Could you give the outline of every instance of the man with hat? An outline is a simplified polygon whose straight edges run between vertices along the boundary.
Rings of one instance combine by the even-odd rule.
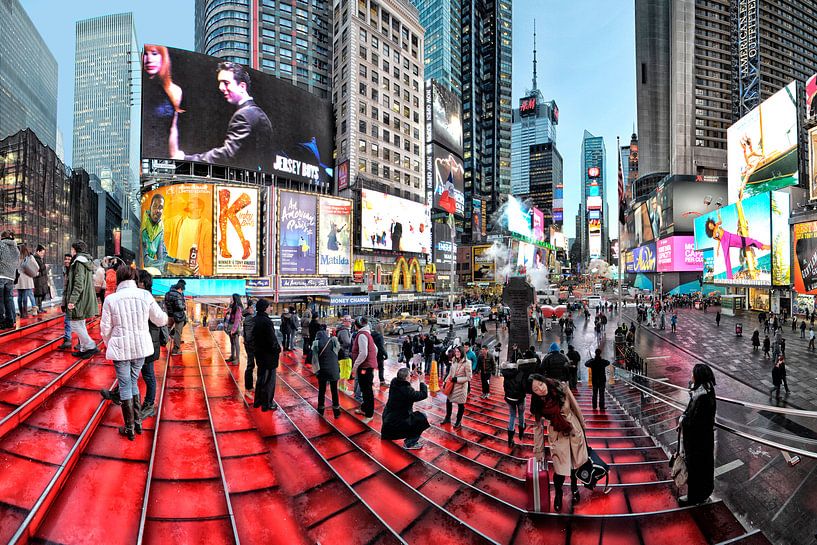
[[[548,356],[546,356],[537,370],[537,373],[542,374],[549,378],[563,382],[569,382],[569,362],[567,358],[561,351],[558,343],[554,342],[550,344]]]

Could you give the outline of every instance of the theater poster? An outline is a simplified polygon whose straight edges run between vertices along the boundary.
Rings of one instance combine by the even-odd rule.
[[[793,224],[794,240],[794,289],[798,294],[817,295],[817,220]]]
[[[316,275],[317,209],[317,195],[284,191],[280,191],[278,202],[278,218],[279,248],[278,255],[279,275]]]
[[[318,274],[330,276],[351,276],[352,250],[351,246],[352,216],[352,201],[347,199],[324,197],[319,198],[319,237]]]
[[[216,275],[231,275],[254,276],[259,274],[259,254],[258,249],[259,231],[258,212],[259,208],[258,189],[254,187],[216,186],[214,198],[216,225],[215,268]]]

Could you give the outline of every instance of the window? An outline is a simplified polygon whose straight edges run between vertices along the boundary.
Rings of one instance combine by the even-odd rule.
[[[383,121],[387,126],[390,122],[390,117],[389,113],[384,111],[383,116]]]
[[[361,41],[365,43],[367,40],[367,33],[365,29],[361,28],[359,31],[359,37]]]
[[[378,120],[379,118],[379,110],[376,106],[372,106],[371,115],[372,118]]]
[[[372,88],[371,93],[371,98],[374,100],[378,100],[379,94],[377,90],[377,89]]]
[[[346,83],[345,82],[342,86],[341,91],[341,98],[346,97],[348,93],[348,87]]]
[[[341,123],[341,134],[345,134],[347,131],[347,121],[345,120],[344,119]]]
[[[359,48],[359,54],[362,59],[367,59],[367,51],[365,47],[361,46]]]
[[[371,73],[371,81],[376,84],[379,83],[379,74],[377,71],[373,70]]]
[[[360,64],[359,69],[359,75],[365,78],[367,77],[367,68],[364,64]]]
[[[360,120],[359,123],[359,131],[365,134],[367,129],[366,121],[362,120]]]
[[[384,128],[382,132],[382,138],[384,142],[390,142],[390,131]],[[384,150],[384,156],[386,152],[386,151],[385,147]]]
[[[394,145],[399,147],[400,145],[400,136],[397,134],[395,134],[394,137]]]
[[[367,141],[360,138],[359,142],[359,146],[358,151],[362,153],[365,153],[367,149]]]
[[[386,72],[390,71],[389,70],[389,62],[386,60],[384,60],[383,63],[383,70]]]
[[[371,161],[371,174],[375,175],[379,175],[379,162],[375,161]]]
[[[379,136],[379,128],[377,125],[373,124],[372,123],[370,135],[376,138]]]
[[[391,175],[391,168],[388,166],[383,165],[383,176],[385,179],[389,179]]]
[[[358,166],[359,173],[360,172],[365,173],[367,170],[367,161],[364,159],[359,159]]]
[[[373,35],[371,39],[371,45],[375,48],[379,48],[379,40],[377,36]]]
[[[367,104],[364,102],[360,102],[359,105],[359,114],[366,115],[367,113]]]
[[[284,48],[279,48],[279,55],[282,57],[291,59],[292,57],[292,52],[290,49]]]
[[[391,159],[391,153],[389,149],[390,148],[384,148],[383,153],[383,159],[387,161],[390,161]]]
[[[364,82],[360,82],[359,85],[359,94],[366,96],[368,91],[367,86]]]
[[[371,143],[370,148],[371,154],[374,158],[379,156],[379,145],[375,143]]]

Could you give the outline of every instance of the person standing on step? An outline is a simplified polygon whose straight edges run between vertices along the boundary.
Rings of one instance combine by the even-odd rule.
[[[428,397],[428,392],[425,382],[419,381],[419,391],[413,389],[409,381],[410,370],[404,366],[398,370],[397,375],[390,383],[388,400],[383,412],[381,432],[381,439],[386,440],[404,439],[403,445],[405,449],[418,449],[424,446],[420,438],[423,431],[431,427],[426,416],[423,412],[413,410],[414,403],[422,401]]]
[[[351,355],[353,362],[353,373],[357,384],[360,388],[363,400],[361,406],[355,413],[364,415],[363,423],[367,424],[373,420],[374,412],[373,377],[378,366],[377,357],[377,348],[373,339],[367,318],[363,316],[358,319],[356,324],[357,332],[353,343]]]
[[[696,364],[693,368],[689,403],[679,422],[682,432],[682,441],[688,477],[688,494],[679,498],[679,504],[683,506],[705,503],[714,490],[715,457],[714,452],[714,429],[716,410],[715,377],[711,369],[707,364]]]
[[[106,358],[113,361],[117,377],[124,424],[118,431],[130,440],[134,441],[134,433],[141,434],[142,409],[137,381],[146,357],[154,355],[155,349],[149,329],[149,321],[160,327],[167,324],[167,316],[149,292],[137,286],[138,274],[136,270],[122,264],[117,270],[117,290],[104,301],[100,323],[100,331],[106,346]],[[92,293],[94,305],[96,295]]]
[[[814,327],[813,325],[809,327],[809,338],[808,349],[814,350],[815,348],[815,334]]]
[[[274,400],[274,395],[277,379],[277,370],[281,349],[272,321],[267,312],[270,303],[265,299],[259,299],[256,305],[256,317],[252,335],[255,346],[256,363],[258,367],[258,373],[253,406],[256,408],[261,407],[264,412],[277,409],[278,405]]]
[[[70,316],[67,310],[64,295],[61,308],[64,314],[63,323],[64,321],[64,339],[62,344],[57,348],[60,350],[70,350],[72,333],[71,329]],[[67,291],[68,273],[72,258],[71,254],[64,254],[63,263],[63,295]],[[2,283],[2,278],[0,275],[0,286]],[[0,307],[2,307],[2,303],[0,301]]]
[[[2,312],[0,316],[0,329],[10,329],[16,327],[16,314],[12,296],[14,288],[14,281],[20,253],[14,239],[14,234],[7,230],[0,233],[0,307],[2,307]]]
[[[770,351],[771,345],[770,340],[768,334],[764,336],[763,347],[764,357],[769,359],[770,355]]]
[[[36,302],[33,295],[34,285],[34,277],[39,273],[39,269],[35,259],[29,250],[26,244],[20,244],[20,261],[17,270],[17,280],[16,285],[18,293],[18,306],[20,317],[24,318],[28,316],[29,306],[29,302],[35,309]]]
[[[86,320],[98,315],[99,309],[93,287],[93,278],[94,266],[91,257],[87,252],[87,246],[84,241],[78,240],[73,243],[71,247],[72,260],[69,268],[67,288],[63,298],[71,321],[71,330],[77,334],[78,340],[78,351],[72,352],[72,356],[87,359],[100,352],[96,344],[91,338],[87,331]]]
[[[388,357],[387,349],[386,349],[384,337],[382,333],[382,323],[378,323],[371,332],[372,337],[375,343],[377,354],[377,363],[379,383],[379,388],[384,388],[388,386],[385,379],[385,363]]]
[[[568,360],[568,382],[571,389],[576,390],[578,383],[578,368],[580,363],[581,357],[579,353],[572,344],[569,344],[566,356]]]
[[[171,355],[181,355],[181,335],[184,327],[187,321],[186,314],[186,306],[183,293],[184,285],[179,281],[171,287],[165,296],[165,309],[171,321],[168,326],[173,338],[173,345]]]
[[[486,399],[490,397],[490,377],[494,372],[495,366],[495,362],[493,357],[489,351],[487,345],[483,345],[480,349],[477,358],[477,370],[480,374],[482,391],[482,399]]]
[[[319,327],[312,345],[313,359],[313,369],[318,366],[317,376],[319,384],[318,391],[317,411],[323,416],[325,409],[326,386],[329,385],[331,394],[333,415],[336,419],[340,417],[340,409],[338,393],[338,381],[340,377],[339,360],[339,355],[342,349],[340,342],[336,336],[329,336],[325,324],[321,323]]]
[[[352,326],[352,319],[350,315],[344,315],[339,326],[336,329],[335,335],[339,341],[340,347],[340,351],[338,355],[338,360],[348,358],[351,352],[352,338],[351,328]]]
[[[594,358],[586,362],[585,366],[591,370],[592,374],[592,406],[595,411],[598,405],[601,411],[605,411],[605,405],[606,371],[606,367],[610,365],[609,361],[601,357],[602,352],[598,347],[595,351]]]
[[[544,429],[547,421],[547,433],[554,473],[553,482],[555,487],[554,510],[560,512],[562,508],[562,487],[566,478],[570,475],[573,505],[578,504],[580,497],[575,470],[585,464],[588,458],[588,454],[585,436],[585,422],[577,402],[569,388],[564,383],[545,377],[540,374],[534,374],[529,377],[529,386],[531,393],[531,413],[534,419],[534,457],[541,462],[545,462],[545,446]]]
[[[778,358],[772,370],[772,380],[773,386],[770,391],[770,401],[772,397],[772,394],[776,394],[776,400],[780,401],[780,389],[781,385],[785,385],[786,394],[790,393],[787,382],[785,361],[785,357],[781,354]]]
[[[503,379],[504,397],[509,409],[509,419],[507,428],[508,448],[514,448],[515,425],[518,421],[520,441],[523,437],[525,428],[524,414],[527,394],[528,378],[536,368],[536,360],[532,358],[519,358],[513,361],[510,360],[500,365],[501,373]]]
[[[800,321],[800,325],[799,325],[801,337],[803,339],[807,336],[805,335],[806,327],[806,320],[804,319]]]
[[[458,404],[456,419],[455,423],[453,427],[456,429],[460,428],[465,405],[472,376],[472,366],[465,354],[462,347],[457,346],[453,348],[453,354],[451,358],[449,371],[444,380],[450,380],[454,382],[453,391],[446,401],[446,414],[445,419],[440,423],[443,425],[450,423],[454,404]]]
[[[560,348],[558,343],[554,342],[550,345],[548,355],[543,359],[541,364],[537,368],[537,373],[561,382],[569,382],[568,370],[569,362],[566,356],[560,352]]]
[[[253,390],[254,384],[255,354],[255,348],[253,335],[255,324],[255,303],[249,300],[246,308],[245,308],[242,327],[247,362],[244,374],[244,380],[245,390],[248,392]]]
[[[231,303],[225,317],[225,330],[228,334],[230,339],[231,347],[230,357],[226,359],[226,362],[236,365],[240,364],[240,346],[241,328],[243,321],[243,308],[240,296],[237,292],[232,294]]]
[[[280,330],[282,335],[282,351],[287,352],[291,350],[292,342],[291,338],[292,336],[292,325],[290,313],[288,309],[284,309],[280,316],[281,320]]]
[[[106,272],[102,260],[95,263],[96,267],[93,276],[94,289],[100,305],[104,304],[104,300],[106,295]]]
[[[39,312],[44,312],[44,307],[43,302],[51,297],[48,276],[48,266],[44,263],[45,248],[41,245],[37,245],[34,255],[34,258],[39,268],[39,272],[34,279],[34,295],[36,304]]]
[[[751,341],[753,347],[753,351],[757,351],[758,350],[760,346],[760,342],[759,333],[758,329],[755,329],[752,335]]]

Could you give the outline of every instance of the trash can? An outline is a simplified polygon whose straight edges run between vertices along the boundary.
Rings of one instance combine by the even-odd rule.
[[[742,323],[736,323],[735,326],[735,333],[738,337],[742,336],[742,332],[743,328]]]

